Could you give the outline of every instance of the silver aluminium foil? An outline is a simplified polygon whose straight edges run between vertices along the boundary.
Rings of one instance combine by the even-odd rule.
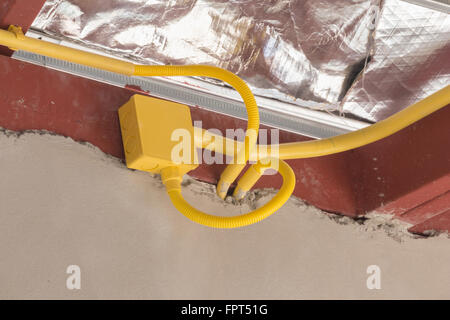
[[[69,39],[82,44],[143,63],[154,64],[208,64],[222,67],[236,73],[249,83],[255,94],[307,107],[344,111],[369,121],[378,121],[449,83],[449,41],[450,27],[448,15],[398,0],[263,0],[117,0],[105,1],[83,0],[48,0],[32,27],[57,37]]]
[[[374,42],[372,58],[370,62],[356,80],[344,99],[343,107],[344,111],[352,113],[369,120],[374,121],[381,120],[420,100],[450,84],[450,14],[445,13],[398,0],[385,0],[374,35]]]

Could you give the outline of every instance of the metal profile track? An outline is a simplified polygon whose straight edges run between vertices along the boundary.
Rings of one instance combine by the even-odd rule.
[[[245,107],[240,98],[234,90],[210,84],[205,84],[200,80],[189,78],[191,82],[202,83],[202,87],[189,85],[182,81],[176,81],[164,78],[131,77],[80,65],[23,51],[16,51],[12,58],[68,73],[121,87],[136,86],[154,96],[185,104],[198,106],[211,111],[243,119],[247,118]],[[314,138],[325,138],[353,131],[365,127],[368,123],[345,118],[319,111],[309,109],[274,100],[261,97],[256,97],[260,112],[261,123],[273,127]],[[27,35],[36,38],[105,55],[106,54],[89,48],[84,48],[77,45],[52,38],[35,31],[31,31]],[[215,87],[219,87],[215,93]]]

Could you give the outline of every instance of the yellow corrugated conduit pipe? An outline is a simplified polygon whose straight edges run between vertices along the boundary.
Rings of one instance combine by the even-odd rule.
[[[183,197],[181,193],[181,184],[182,178],[175,166],[162,171],[161,178],[165,185],[170,198],[175,207],[184,215],[191,220],[202,225],[215,228],[230,229],[250,225],[258,222],[266,218],[280,209],[293,193],[295,186],[295,175],[292,169],[284,160],[274,159],[274,167],[280,173],[283,178],[283,184],[280,190],[271,200],[261,207],[246,214],[228,217],[211,215],[203,212],[191,206]],[[244,176],[249,172],[247,171]],[[264,168],[269,169],[270,167]]]
[[[247,108],[248,122],[245,143],[232,141],[209,133],[209,137],[214,139],[214,143],[207,139],[202,141],[205,132],[201,130],[201,137],[195,136],[197,147],[222,150],[225,154],[234,157],[236,164],[229,165],[222,174],[217,188],[219,196],[223,199],[226,195],[229,187],[244,168],[249,158],[258,159],[244,174],[238,182],[234,195],[240,199],[252,187],[266,170],[271,168],[279,171],[283,179],[283,184],[279,192],[264,206],[244,215],[229,217],[216,216],[204,213],[190,206],[181,195],[181,186],[182,176],[175,166],[162,170],[161,175],[171,200],[176,208],[191,220],[203,225],[216,228],[234,228],[249,225],[262,220],[274,213],[288,200],[295,187],[295,176],[293,171],[284,160],[289,159],[307,158],[333,154],[362,146],[384,138],[404,128],[438,110],[450,104],[450,85],[432,95],[384,120],[363,129],[331,138],[325,139],[268,146],[267,152],[261,154],[256,144],[259,126],[259,116],[256,101],[250,89],[239,77],[228,71],[210,66],[139,66],[128,62],[58,45],[24,36],[19,27],[11,26],[8,31],[0,30],[0,44],[15,50],[22,50],[58,59],[130,76],[201,76],[215,78],[228,83],[239,92]],[[277,158],[268,158],[275,147],[278,153]],[[230,143],[235,146],[234,151],[222,147]]]

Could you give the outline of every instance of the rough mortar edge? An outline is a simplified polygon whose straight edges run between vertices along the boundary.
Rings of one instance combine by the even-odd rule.
[[[408,230],[412,225],[395,218],[395,216],[383,213],[370,212],[363,216],[354,218],[334,213],[324,211],[307,203],[303,200],[295,196],[291,196],[289,201],[293,201],[297,207],[308,209],[321,217],[325,216],[334,222],[341,225],[357,227],[360,231],[372,233],[381,231],[391,238],[398,242],[402,242],[406,239],[421,239],[435,237],[446,238],[450,239],[450,233],[433,230],[428,230],[422,235],[410,233]],[[138,171],[136,170],[127,168],[124,160],[108,154],[104,152],[96,146],[86,141],[77,141],[67,136],[62,135],[46,130],[30,130],[14,131],[0,127],[0,133],[9,138],[14,138],[19,139],[27,135],[51,136],[64,138],[70,141],[81,145],[93,151],[106,161],[110,161],[121,168],[132,171]],[[236,200],[230,196],[225,199],[226,205],[241,206],[246,205],[253,210],[259,206],[259,201],[276,194],[277,190],[270,188],[251,190],[242,200]],[[190,187],[191,191],[196,194],[208,196],[212,201],[219,202],[223,202],[216,197],[216,188],[214,185],[197,180],[185,174],[182,184],[183,187]],[[151,178],[160,182],[161,180],[158,174],[147,173]],[[161,188],[163,187],[161,182]]]

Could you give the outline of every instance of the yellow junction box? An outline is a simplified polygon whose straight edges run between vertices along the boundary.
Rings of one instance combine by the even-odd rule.
[[[194,142],[194,131],[189,107],[177,103],[141,95],[134,95],[128,102],[119,109],[119,117],[127,166],[130,168],[159,174],[162,169],[173,166],[177,167],[182,175],[198,167],[197,152]]]

